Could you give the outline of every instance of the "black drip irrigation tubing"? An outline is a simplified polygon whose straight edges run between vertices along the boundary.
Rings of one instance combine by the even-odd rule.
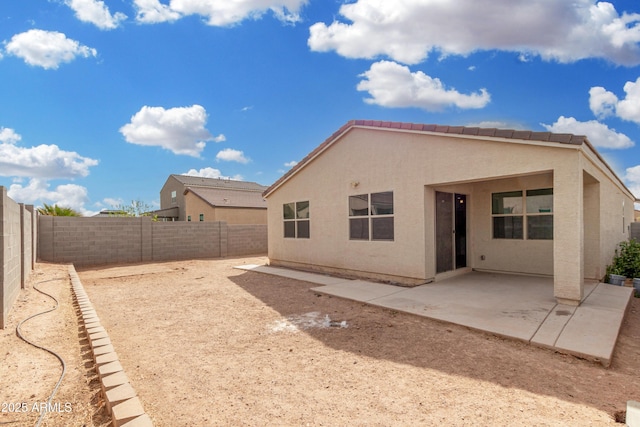
[[[55,394],[60,386],[66,371],[66,365],[62,357],[52,350],[44,347],[31,341],[23,336],[21,330],[22,325],[29,320],[41,315],[57,310],[59,306],[59,301],[51,295],[39,289],[34,284],[33,288],[38,292],[54,300],[56,305],[50,309],[33,315],[21,321],[16,328],[16,332],[18,337],[27,343],[39,349],[46,351],[56,357],[60,362],[62,366],[62,372],[59,379],[47,401],[47,408],[49,408]],[[47,410],[41,412],[35,427],[39,427],[47,413]],[[59,279],[52,279],[47,281],[58,280]],[[13,423],[11,421],[5,424]],[[46,281],[37,283],[45,283]]]

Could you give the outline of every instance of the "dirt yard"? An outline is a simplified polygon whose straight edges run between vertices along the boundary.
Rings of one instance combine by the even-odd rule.
[[[380,426],[429,425],[614,425],[626,408],[626,400],[640,400],[640,299],[633,299],[610,369],[587,361],[460,327],[313,293],[309,283],[234,269],[234,265],[264,263],[264,257],[120,266],[78,272],[132,384],[156,426],[272,425],[297,426],[376,425]],[[83,343],[78,338],[77,320],[70,306],[69,285],[56,281],[41,285],[55,290],[66,301],[63,323],[55,326],[48,322],[28,327],[46,339],[55,331],[71,330],[70,337],[56,341],[67,352],[72,371],[54,401],[72,401],[73,412],[50,418],[48,425],[104,425],[101,403],[83,353]],[[0,368],[4,398],[6,384],[10,384],[8,399],[42,401],[60,374],[54,359],[15,341],[15,333],[6,329],[0,341],[10,363]],[[0,414],[0,422],[18,419],[17,414]],[[26,298],[22,297],[13,313],[25,311]],[[48,273],[62,278],[62,270]],[[27,311],[37,311],[31,301]],[[38,374],[46,360],[48,369]]]
[[[42,426],[109,426],[110,420],[100,396],[100,385],[94,371],[88,342],[80,327],[73,303],[67,265],[39,264],[9,314],[8,325],[0,334],[0,425],[15,426],[34,426],[42,416]],[[20,331],[27,340],[53,351],[64,360],[66,367],[64,376],[58,390],[49,402],[51,395],[62,374],[62,365],[54,355],[26,343],[17,336],[16,327],[23,321]],[[57,310],[26,320],[31,316],[54,308],[56,304],[52,299],[36,291],[34,286],[57,299],[59,303]]]

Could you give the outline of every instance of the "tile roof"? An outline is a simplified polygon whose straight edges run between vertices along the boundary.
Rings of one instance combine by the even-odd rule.
[[[260,191],[251,191],[222,188],[204,187],[186,187],[185,194],[191,192],[199,197],[212,206],[219,207],[267,208],[267,204]]]
[[[574,145],[590,144],[586,136],[560,133],[544,132],[536,132],[523,130],[454,126],[431,124],[422,124],[403,122],[364,120],[351,120],[334,133],[274,183],[265,190],[263,194],[267,195],[301,168],[308,162],[350,129],[354,127],[362,127],[403,130],[408,131],[463,135],[535,141],[558,143]]]
[[[255,191],[263,192],[267,187],[254,182],[241,181],[224,178],[206,178],[193,176],[172,174],[170,175],[184,185],[190,187],[203,187],[222,188]]]

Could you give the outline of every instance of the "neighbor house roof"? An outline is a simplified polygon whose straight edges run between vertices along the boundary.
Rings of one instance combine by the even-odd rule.
[[[189,191],[210,205],[216,207],[231,207],[254,208],[262,208],[266,209],[267,204],[260,191],[252,191],[228,189],[224,188],[200,187],[187,187],[184,192],[185,196]]]
[[[184,175],[171,174],[172,177],[184,185],[190,187],[209,187],[231,189],[256,191],[263,192],[267,187],[254,182],[241,181],[224,178],[208,178]]]
[[[456,135],[465,135],[476,137],[521,140],[539,142],[548,142],[561,144],[578,145],[586,144],[593,149],[586,136],[564,133],[538,132],[522,130],[441,125],[433,124],[422,124],[399,122],[364,120],[351,120],[334,133],[274,183],[264,191],[263,196],[267,196],[309,162],[352,128],[373,128],[414,132],[438,133]]]

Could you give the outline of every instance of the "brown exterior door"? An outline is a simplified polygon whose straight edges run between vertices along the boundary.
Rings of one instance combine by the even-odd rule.
[[[466,195],[442,192],[436,192],[436,273],[440,273],[466,267]]]

